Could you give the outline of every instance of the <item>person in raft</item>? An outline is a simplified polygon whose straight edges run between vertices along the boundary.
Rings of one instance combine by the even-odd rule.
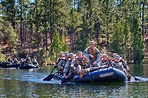
[[[69,57],[68,55],[69,58],[66,63],[65,67],[64,68],[63,74],[64,78],[67,76],[70,70],[70,65],[75,61],[75,57],[74,53],[69,53]]]
[[[113,65],[111,58],[110,60],[107,54],[101,54],[101,58],[100,67],[112,67]]]
[[[129,82],[131,78],[131,75],[129,73],[129,68],[127,64],[124,59],[123,59],[116,53],[114,53],[113,56],[113,64],[115,68],[119,69],[125,73],[128,79]]]
[[[57,66],[58,71],[61,72],[62,75],[66,62],[65,57],[65,53],[63,52],[60,53],[60,58],[58,60],[55,65],[56,68]]]
[[[95,42],[94,41],[90,41],[90,46],[85,49],[83,53],[83,54],[88,58],[90,67],[99,67],[100,63],[100,52],[95,46]]]
[[[89,72],[90,69],[88,65],[88,59],[83,55],[82,51],[78,51],[77,53],[77,57],[74,61],[70,66],[71,66],[70,71],[68,76],[70,76],[70,77],[74,75],[79,74],[81,79],[85,73],[88,72]]]

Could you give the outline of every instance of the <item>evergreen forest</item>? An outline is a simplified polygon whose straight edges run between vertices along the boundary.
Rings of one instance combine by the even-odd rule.
[[[144,62],[146,48],[145,43],[144,37],[148,32],[148,0],[0,0],[0,61],[6,60],[7,55],[11,55],[11,57],[23,58],[27,55],[37,58],[40,64],[44,63],[48,63],[55,62],[59,56],[60,51],[66,51],[75,53],[80,50],[80,51],[84,51],[85,48],[89,46],[89,42],[93,39],[96,43],[96,47],[100,50],[101,53],[107,53],[108,55],[112,55],[112,53],[119,53],[127,62],[140,64],[140,63]]]

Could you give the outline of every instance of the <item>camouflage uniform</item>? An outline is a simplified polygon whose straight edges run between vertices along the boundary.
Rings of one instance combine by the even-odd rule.
[[[89,47],[85,49],[83,53],[89,60],[89,65],[93,67],[98,67],[100,62],[100,52],[95,46],[93,49]],[[95,43],[91,41],[90,44],[90,45]],[[93,62],[96,62],[95,66],[94,64],[93,66]],[[93,55],[93,59],[92,57]],[[91,55],[92,55],[92,56],[91,57]]]
[[[70,74],[70,75],[73,74],[78,74],[82,75],[80,74],[84,75],[85,72],[89,72],[90,68],[89,70],[88,66],[89,68],[88,63],[88,59],[86,57],[82,56],[81,57],[77,57],[71,65]],[[82,54],[81,50],[80,52],[79,50],[78,53]]]
[[[56,64],[58,70],[63,72],[66,62],[65,55],[62,51],[60,54],[60,58],[58,60]]]
[[[70,65],[74,62],[75,58],[73,53],[69,53],[69,58],[66,63],[64,69],[63,74],[64,72],[64,76],[65,78],[68,74],[70,70]]]
[[[33,65],[38,66],[39,65],[36,59],[34,57],[32,60]]]
[[[117,59],[118,59],[118,61],[114,60],[113,62],[115,63],[113,63],[115,68],[116,68],[124,72],[126,75],[129,81],[130,81],[131,77],[132,76],[128,73],[129,69],[128,66],[124,60],[118,55],[115,55],[114,58]]]
[[[101,55],[100,68],[101,66],[105,66],[109,67],[113,66],[113,64],[111,60],[109,58],[107,54],[103,54]]]

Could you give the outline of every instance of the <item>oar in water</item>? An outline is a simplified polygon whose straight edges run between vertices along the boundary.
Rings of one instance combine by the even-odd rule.
[[[75,75],[74,73],[72,76],[61,79],[61,83],[60,84],[66,83],[67,82],[71,80]]]
[[[54,69],[55,69],[55,66],[47,77],[42,80],[45,81],[49,81],[53,78],[55,74],[52,74]]]
[[[131,72],[130,70],[129,73],[133,76],[136,81],[140,81],[140,79],[136,78]]]

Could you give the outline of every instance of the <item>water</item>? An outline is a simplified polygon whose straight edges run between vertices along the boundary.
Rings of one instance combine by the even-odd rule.
[[[140,82],[136,81],[135,82],[133,77],[132,82],[120,83],[86,83],[81,84],[75,83],[59,84],[58,80],[45,81],[41,80],[46,77],[50,72],[50,68],[49,66],[44,68],[27,70],[13,69],[4,69],[0,68],[0,98],[52,98],[91,98],[89,97],[96,98],[148,98],[148,89],[147,91],[148,83],[148,66],[146,65],[130,65],[131,72],[138,78],[141,80]]]

